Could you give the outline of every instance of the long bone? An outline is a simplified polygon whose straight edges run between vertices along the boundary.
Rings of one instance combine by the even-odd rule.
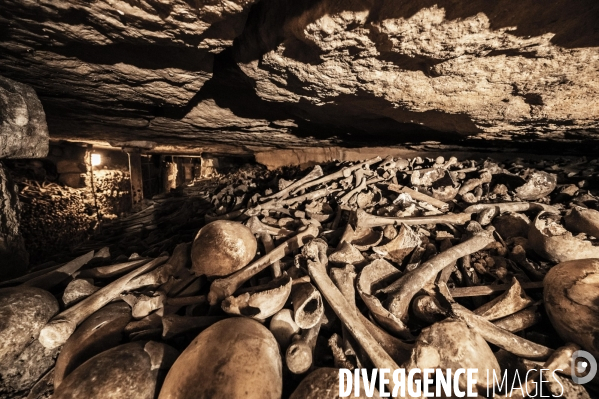
[[[411,272],[406,274],[389,286],[380,291],[390,295],[389,301],[389,311],[397,317],[405,322],[407,317],[410,302],[415,295],[420,290],[447,266],[455,262],[460,258],[478,251],[484,248],[495,241],[492,232],[481,231],[465,241],[450,248],[424,263],[419,267]]]
[[[273,199],[280,199],[288,196],[291,191],[297,188],[318,178],[323,176],[323,172],[321,166],[317,165],[305,176],[281,190],[268,196],[262,197],[260,201],[267,201]]]
[[[407,193],[415,200],[426,202],[442,210],[446,210],[449,205],[446,203],[430,196],[419,192],[408,187],[393,184],[389,184],[386,188],[397,193]]]
[[[109,278],[125,273],[138,267],[150,261],[151,259],[146,258],[144,259],[138,259],[131,261],[106,266],[102,266],[90,269],[82,270],[74,274],[75,277],[80,278]]]
[[[521,331],[530,327],[536,324],[541,320],[541,316],[537,309],[536,305],[528,308],[521,310],[511,315],[495,321],[492,323],[497,326],[510,332],[515,333]]]
[[[343,268],[331,268],[330,273],[330,278],[341,292],[349,304],[354,308],[356,307],[355,298],[356,293],[355,290],[355,281],[356,275],[355,268],[351,265],[347,265]],[[345,326],[342,326],[342,333],[344,356],[352,356],[356,358],[356,366],[360,368],[360,362],[359,353],[356,352],[355,344],[350,334]]]
[[[168,260],[168,257],[160,257],[144,265],[111,283],[77,304],[57,315],[41,330],[39,339],[43,346],[47,348],[52,349],[62,345],[73,333],[76,327],[88,317],[111,301],[119,296],[122,292],[139,288],[143,286],[133,282],[143,274],[151,271]],[[150,283],[149,279],[143,279],[144,283]]]
[[[349,203],[349,202],[353,196],[367,188],[367,178],[363,176],[360,182],[360,183],[356,185],[356,187],[351,190],[341,197],[338,201],[339,204],[345,204]]]
[[[303,330],[301,334],[294,336],[291,343],[288,347],[286,352],[285,361],[288,368],[293,374],[302,374],[309,370],[313,363],[313,354],[316,344],[317,339],[319,334],[324,315],[321,315],[321,317],[316,324],[308,329]]]
[[[275,248],[273,240],[271,235],[280,236],[278,235],[286,236],[291,235],[293,232],[289,230],[278,228],[264,224],[255,216],[253,216],[246,222],[246,226],[249,227],[253,234],[257,234],[264,247],[266,253],[272,252]],[[281,269],[280,262],[277,260],[271,265],[273,277],[277,278],[281,276]]]
[[[215,305],[232,294],[253,276],[263,270],[274,262],[281,259],[285,256],[300,248],[310,239],[318,235],[318,228],[313,225],[309,225],[295,236],[289,239],[264,256],[227,277],[213,281],[210,287],[210,291],[208,295],[208,300],[211,305]]]
[[[321,320],[324,313],[324,307],[320,293],[311,283],[307,282],[307,283],[294,284],[291,294],[291,300],[293,304],[294,320],[297,325],[302,329],[308,329],[313,327]]]
[[[254,207],[236,210],[222,215],[206,218],[207,222],[220,219],[230,220],[235,219],[243,215],[246,217],[256,216],[261,212],[266,210],[277,209],[285,205],[290,205],[296,203],[301,203],[306,201],[319,199],[342,190],[339,189],[331,189],[328,187],[307,193],[306,194],[295,197],[283,199],[274,199]]]
[[[75,259],[56,269],[44,274],[31,279],[25,282],[24,285],[36,287],[48,290],[49,289],[63,281],[76,272],[93,258],[94,251],[91,251]]]
[[[307,258],[308,270],[310,275],[324,297],[343,324],[356,340],[371,360],[375,367],[394,370],[400,368],[397,364],[376,340],[362,322],[356,309],[351,306],[346,300],[343,295],[337,288],[327,274],[326,267],[327,262],[326,251],[316,240],[312,240],[302,251]],[[393,382],[391,382],[391,388],[393,388]]]
[[[478,213],[482,211],[487,209],[498,208],[500,213],[511,212],[542,211],[546,211],[554,213],[559,213],[558,209],[554,207],[549,205],[531,202],[506,202],[502,203],[494,203],[478,204],[472,205],[464,209],[463,213]]]
[[[397,226],[401,224],[410,225],[443,224],[456,224],[461,225],[465,224],[471,220],[471,214],[467,213],[453,214],[452,213],[440,215],[413,217],[388,217],[376,216],[368,213],[361,209],[358,209],[356,213],[356,227],[377,227],[391,225]]]
[[[337,179],[350,176],[354,170],[361,169],[369,168],[371,164],[375,164],[381,161],[381,157],[376,157],[371,159],[354,165],[343,168],[340,170],[331,174],[324,176],[319,179],[308,182],[296,188],[292,192],[293,195],[298,192],[320,184],[324,184]]]
[[[474,329],[487,341],[505,350],[523,358],[537,360],[546,360],[554,351],[554,350],[520,337],[501,328],[486,320],[482,317],[476,315],[466,308],[454,302],[451,305],[451,311],[454,316],[464,321],[469,327]]]
[[[259,206],[263,209],[268,209],[277,206],[286,205],[290,205],[296,203],[302,203],[306,201],[314,200],[322,198],[334,193],[341,191],[340,189],[333,189],[326,187],[319,190],[314,191],[301,195],[297,197],[288,198],[283,200],[272,200]]]

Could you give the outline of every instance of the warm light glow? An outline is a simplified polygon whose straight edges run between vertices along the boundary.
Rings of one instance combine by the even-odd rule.
[[[92,166],[97,166],[101,164],[101,155],[96,153],[92,153],[91,156],[91,162]]]

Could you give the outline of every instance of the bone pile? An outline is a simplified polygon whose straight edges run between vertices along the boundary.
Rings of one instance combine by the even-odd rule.
[[[87,203],[84,192],[49,182],[41,182],[34,180],[18,179],[17,184],[19,191],[19,199],[21,203],[22,220],[21,229],[29,251],[32,255],[32,262],[37,263],[55,253],[76,245],[90,237],[97,223],[97,219],[93,213],[91,206]]]
[[[526,162],[522,159],[506,165],[487,160],[478,162],[439,158],[396,159],[388,156],[354,163],[319,165],[289,180],[247,179],[216,190],[204,225],[191,242],[181,242],[169,253],[121,256],[117,262],[108,247],[83,254],[74,260],[1,284],[0,309],[6,327],[0,331],[0,395],[29,398],[115,398],[336,398],[339,390],[338,368],[403,368],[478,369],[476,388],[482,398],[494,383],[486,371],[498,376],[518,370],[530,392],[542,382],[545,393],[568,398],[588,398],[597,396],[595,382],[580,386],[571,381],[571,357],[579,348],[599,356],[595,338],[598,331],[599,215],[595,193],[596,161]],[[524,397],[526,392],[507,385],[498,397]],[[562,369],[557,374],[525,371]],[[463,375],[458,382],[463,390],[467,382]]]

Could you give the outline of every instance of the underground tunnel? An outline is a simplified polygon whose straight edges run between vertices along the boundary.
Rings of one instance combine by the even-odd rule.
[[[410,398],[598,398],[599,272],[599,4],[594,0],[405,0],[216,0],[206,1],[110,0],[1,0],[0,5],[0,398],[182,399],[241,398],[259,399]]]

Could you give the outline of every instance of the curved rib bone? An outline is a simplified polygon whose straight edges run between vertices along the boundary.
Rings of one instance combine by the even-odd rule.
[[[460,258],[478,251],[484,248],[495,241],[492,233],[486,231],[482,231],[467,240],[448,249],[426,262],[416,269],[403,276],[395,282],[381,291],[390,294],[392,298],[388,299],[390,312],[400,319],[405,322],[407,318],[409,306],[411,301],[416,294],[420,290],[447,266],[455,262]]]

